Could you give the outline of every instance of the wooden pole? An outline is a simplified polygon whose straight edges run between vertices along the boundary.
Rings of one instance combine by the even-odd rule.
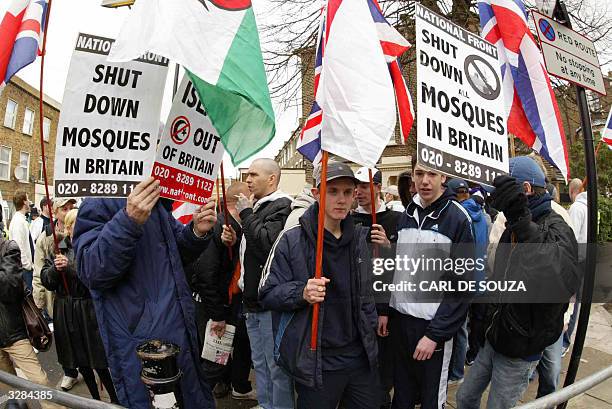
[[[369,181],[370,194],[371,204],[371,209],[372,225],[377,224],[376,214],[377,212],[377,202],[374,190],[374,186],[372,169],[368,167]],[[378,245],[373,243],[373,257],[376,258],[378,257]]]
[[[320,200],[318,219],[316,257],[315,278],[319,280],[322,276],[322,265],[324,234],[325,211],[327,178],[328,152],[326,151],[322,151],[322,159],[321,180],[319,188]],[[315,303],[313,306],[313,311],[311,329],[311,350],[317,350],[319,311],[320,307],[319,303]]]
[[[225,221],[225,225],[229,227],[230,225],[229,219],[230,215],[227,206],[225,181],[224,172],[224,165],[222,160],[220,167],[221,178],[222,194],[223,194],[222,201],[222,210],[224,215]],[[231,261],[233,258],[232,250],[232,246],[228,246],[228,254]]]
[[[52,0],[49,0],[45,17],[45,24],[43,32],[43,40],[41,52],[40,81],[39,86],[39,133],[41,149],[43,175],[45,188],[45,193],[47,200],[47,207],[50,217],[50,227],[52,232],[54,244],[54,250],[55,254],[59,254],[58,241],[55,229],[55,224],[53,220],[53,214],[49,192],[48,180],[46,164],[46,158],[44,140],[44,105],[43,101],[44,97],[43,87],[44,81],[44,66],[46,51],[46,43]],[[64,272],[60,271],[64,287],[67,294],[70,294]]]

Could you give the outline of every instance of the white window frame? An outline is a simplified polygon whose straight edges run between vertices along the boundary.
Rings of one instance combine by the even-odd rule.
[[[18,110],[19,106],[17,102],[11,99],[8,99],[7,101],[5,113],[4,122],[3,121],[4,126],[11,129],[15,129],[16,122]],[[9,118],[9,103],[12,102],[15,106],[14,112],[12,114],[12,118],[10,122],[6,120]]]
[[[11,169],[12,151],[12,147],[3,145],[0,145],[0,149],[8,149],[9,153],[8,162],[1,161],[3,162],[0,163],[8,165],[7,166],[8,171],[7,173],[7,177],[5,178],[0,175],[0,180],[10,181],[11,173]]]
[[[43,162],[42,157],[39,157],[38,163],[39,167],[39,169],[37,181],[42,182],[44,181],[43,166]]]
[[[26,151],[20,151],[19,162],[19,167],[23,167],[21,161],[21,155],[23,154],[27,154],[28,156],[26,172],[25,178],[21,181],[19,182],[24,183],[29,183],[30,171],[30,153]]]
[[[49,142],[50,138],[51,129],[52,121],[49,117],[44,117],[43,122],[43,139],[45,142]]]
[[[24,113],[24,118],[23,122],[22,133],[23,133],[27,135],[32,136],[34,127],[35,119],[35,112],[32,108],[26,107]],[[29,112],[31,112],[31,120],[28,125],[27,121],[28,113]],[[29,125],[29,128],[26,126]]]

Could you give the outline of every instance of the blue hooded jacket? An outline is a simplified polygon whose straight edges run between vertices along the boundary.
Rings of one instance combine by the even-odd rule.
[[[467,211],[471,219],[475,245],[475,254],[477,258],[486,259],[488,242],[488,228],[483,207],[471,198],[460,203]],[[474,273],[474,281],[481,281],[485,279],[485,271],[481,269],[477,269]]]
[[[180,346],[178,365],[182,372],[181,385],[186,409],[214,408],[214,403],[209,386],[205,383],[200,363],[193,303],[182,264],[194,259],[207,247],[209,235],[199,239],[193,232],[192,225],[183,226],[158,202],[147,221],[142,227],[129,218],[125,210],[126,199],[85,199],[79,211],[74,234],[78,276],[91,291],[100,331],[117,394],[121,404],[132,409],[148,409],[150,405],[147,390],[140,378],[141,364],[136,354],[136,346],[148,340],[160,339]]]

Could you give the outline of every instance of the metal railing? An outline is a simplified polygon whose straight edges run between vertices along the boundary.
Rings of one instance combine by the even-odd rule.
[[[576,396],[583,393],[597,385],[612,377],[612,365],[600,371],[590,375],[576,382],[553,393],[525,404],[516,407],[513,409],[541,409],[550,408],[563,403]]]
[[[55,403],[71,408],[82,409],[82,408],[95,409],[124,409],[124,407],[100,401],[86,398],[61,391],[42,385],[30,381],[16,376],[0,370],[0,382],[21,391],[49,391],[52,399],[44,400]]]

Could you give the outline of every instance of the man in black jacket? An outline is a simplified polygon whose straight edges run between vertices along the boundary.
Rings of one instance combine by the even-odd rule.
[[[527,291],[531,285],[545,289],[537,294],[540,298],[552,293],[563,302],[547,303],[512,303],[512,299],[491,306],[484,344],[458,392],[457,399],[460,408],[471,409],[479,408],[482,394],[490,382],[490,387],[487,408],[500,409],[513,407],[527,388],[529,377],[540,359],[544,349],[558,340],[563,329],[563,317],[578,280],[576,267],[577,257],[577,244],[571,228],[551,208],[551,196],[546,192],[545,175],[533,159],[523,156],[510,159],[510,176],[498,176],[494,181],[493,206],[504,213],[507,220],[505,230],[501,237],[496,253],[492,279],[525,279]]]
[[[206,379],[214,389],[215,397],[220,398],[227,394],[231,385],[232,398],[257,400],[249,379],[251,365],[250,348],[242,306],[242,295],[237,286],[237,279],[233,279],[239,271],[239,246],[242,232],[236,207],[237,195],[250,193],[245,182],[235,182],[226,190],[229,221],[225,221],[225,213],[219,212],[210,243],[199,259],[185,269],[196,300],[196,320],[200,337],[203,343],[206,336],[223,336],[227,323],[235,326],[233,351],[231,360],[221,372],[215,364],[205,365]],[[223,229],[231,229],[234,238],[233,243],[223,244]],[[211,335],[205,333],[208,320],[211,320]]]
[[[251,193],[251,199],[242,194],[238,195],[236,207],[239,213],[243,235],[240,245],[241,277],[240,284],[243,291],[243,302],[247,318],[246,322],[251,348],[251,356],[255,370],[258,401],[261,407],[278,409],[293,408],[293,386],[290,378],[274,363],[274,347],[273,343],[271,314],[260,306],[258,299],[258,290],[263,268],[274,243],[283,229],[286,220],[291,211],[291,198],[278,189],[281,173],[280,168],[276,162],[270,159],[257,159],[249,167],[246,181]]]
[[[367,229],[354,225],[349,212],[354,196],[355,180],[350,167],[342,163],[330,162],[328,166],[324,227],[323,276],[314,280],[319,202],[308,208],[300,220],[300,224],[284,231],[274,246],[274,250],[267,262],[259,296],[264,307],[273,310],[274,336],[278,353],[278,364],[296,380],[297,409],[335,409],[341,401],[344,407],[354,409],[372,409],[380,406],[376,350],[376,315],[369,277],[369,257],[366,241]],[[318,329],[317,351],[310,351],[311,304],[320,303]],[[315,188],[312,195],[320,202],[319,190]],[[314,174],[318,187],[320,183],[320,176]]]
[[[43,385],[48,387],[49,382],[46,373],[42,368],[35,352],[30,344],[22,314],[22,304],[24,297],[24,286],[21,274],[22,270],[20,249],[16,242],[6,240],[0,235],[0,370],[15,375],[15,366],[19,367],[30,381]],[[47,403],[41,401],[42,408],[54,407]]]
[[[366,227],[370,230],[366,242],[371,243],[377,247],[377,252],[374,256],[394,258],[395,255],[389,244],[397,242],[397,224],[402,213],[393,210],[386,205],[380,198],[382,179],[382,172],[376,168],[372,168],[374,195],[375,202],[372,206],[369,178],[369,171],[368,167],[362,167],[354,174],[358,181],[356,188],[356,198],[358,206],[352,213],[353,219],[356,225]],[[388,339],[388,320],[389,310],[388,301],[376,303],[378,318],[378,329],[377,327],[379,370],[383,400],[383,407],[389,407],[391,402],[390,392],[393,386],[393,352]],[[376,208],[376,224],[372,224],[372,207]],[[392,277],[393,271],[385,272]],[[384,277],[378,277],[384,281]]]

